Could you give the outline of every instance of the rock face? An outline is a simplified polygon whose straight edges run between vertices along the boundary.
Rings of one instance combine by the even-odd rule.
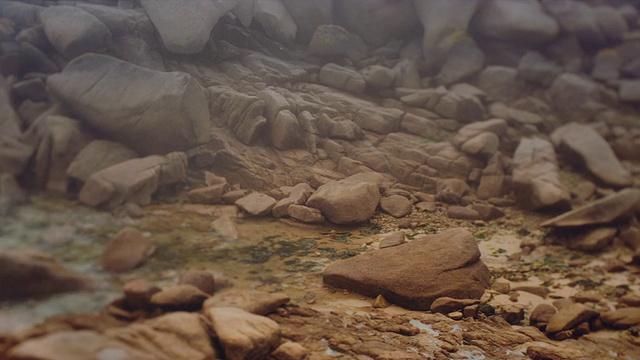
[[[84,289],[89,287],[91,283],[89,279],[68,270],[46,254],[36,251],[22,250],[24,251],[0,251],[0,300],[13,299],[36,296],[44,296],[59,293]]]
[[[570,199],[569,195],[560,182],[559,173],[555,152],[552,144],[545,140],[538,138],[529,139],[525,138],[520,143],[514,155],[513,186],[516,199],[520,206],[530,209],[559,208],[568,208]]]
[[[168,73],[150,70],[105,55],[86,54],[69,63],[61,73],[50,76],[47,83],[54,95],[81,117],[92,127],[102,132],[111,139],[122,143],[142,154],[165,154],[172,151],[189,149],[205,142],[209,139],[209,117],[207,93],[189,74],[176,72]]]
[[[319,209],[328,220],[337,224],[348,224],[362,222],[370,218],[373,214],[380,200],[380,193],[378,185],[372,182],[365,182],[357,181],[355,176],[343,180],[331,182],[321,186],[315,192],[307,201],[307,206]]]
[[[349,290],[371,297],[375,297],[381,294],[392,303],[414,310],[428,310],[435,299],[442,297],[450,297],[460,299],[478,299],[488,286],[491,276],[487,268],[480,259],[480,253],[474,238],[467,230],[458,228],[444,231],[438,234],[417,238],[410,243],[360,255],[331,264],[323,273],[323,282],[328,285]]]
[[[620,162],[611,148],[605,139],[589,126],[575,123],[570,123],[555,130],[551,138],[566,152],[568,157],[575,159],[575,162],[584,164],[589,172],[602,182],[608,185],[616,187],[621,187],[630,186],[633,182],[631,175]]]

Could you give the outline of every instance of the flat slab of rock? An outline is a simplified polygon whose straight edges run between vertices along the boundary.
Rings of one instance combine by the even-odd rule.
[[[236,201],[235,204],[248,213],[255,216],[260,216],[267,215],[272,209],[277,202],[275,199],[265,194],[259,193],[252,193]]]
[[[604,224],[609,223],[624,216],[627,216],[638,210],[640,206],[640,190],[632,188],[628,188],[589,203],[579,208],[575,209],[543,222],[540,226],[557,227],[582,226],[587,225]]]
[[[612,311],[601,313],[600,319],[607,325],[616,328],[625,328],[640,324],[640,307],[630,307],[628,308],[623,308]]]
[[[257,315],[266,315],[273,312],[278,308],[289,302],[290,298],[283,293],[271,293],[255,290],[233,289],[228,289],[217,293],[205,301],[202,308],[206,309],[212,307],[229,307],[238,308]]]
[[[323,273],[323,282],[328,285],[362,294],[373,298],[381,294],[392,303],[414,310],[429,310],[431,305],[437,298],[446,297],[461,299],[478,299],[489,286],[491,275],[484,263],[480,259],[480,252],[472,234],[464,229],[456,228],[444,231],[438,234],[419,237],[410,243],[363,254],[331,264]]]
[[[592,320],[598,316],[598,312],[587,307],[581,304],[572,304],[559,310],[558,312],[552,315],[546,328],[546,331],[550,333],[556,333],[565,330],[571,329],[583,322]]]
[[[559,128],[554,131],[551,137],[570,158],[577,158],[579,162],[584,164],[588,171],[599,180],[605,184],[616,187],[625,187],[633,184],[633,180],[631,175],[620,162],[607,141],[590,126],[574,123],[570,123]]]
[[[143,155],[154,154],[165,154],[172,151],[190,149],[209,140],[210,128],[208,93],[196,80],[186,73],[178,72],[163,72],[147,69],[109,56],[94,54],[86,54],[75,59],[66,66],[62,72],[50,76],[47,80],[47,84],[52,94],[92,127],[102,132],[111,139],[126,145]],[[141,141],[145,139],[154,141]]]

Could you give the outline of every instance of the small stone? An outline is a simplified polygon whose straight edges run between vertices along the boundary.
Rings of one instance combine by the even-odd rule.
[[[530,293],[538,296],[544,299],[548,296],[551,291],[546,287],[542,286],[520,286],[512,288],[513,291],[522,291]]]
[[[596,318],[599,313],[581,304],[573,304],[562,308],[555,314],[551,318],[547,326],[546,331],[550,333],[557,333],[565,330],[569,330],[575,328],[579,324],[586,321],[590,321]]]
[[[640,324],[640,307],[630,307],[628,308],[623,308],[612,311],[604,312],[600,314],[600,319],[608,326],[614,328],[626,328]]]
[[[481,215],[482,220],[488,221],[500,218],[505,216],[504,212],[495,206],[486,204],[474,204],[470,207]]]
[[[433,202],[422,201],[415,204],[415,208],[420,211],[425,212],[435,212],[437,209],[437,203]]]
[[[509,295],[509,301],[513,302],[517,302],[519,298],[519,294],[518,292],[514,292]]]
[[[533,310],[530,315],[529,320],[531,326],[536,326],[538,329],[543,330],[545,329],[551,318],[558,310],[553,306],[548,304],[543,303],[536,306]]]
[[[392,305],[390,304],[383,295],[378,295],[375,299],[372,305],[373,308],[386,308]]]
[[[380,243],[380,249],[395,246],[401,245],[405,243],[406,243],[405,236],[405,235],[402,231],[398,231],[385,235],[384,237]]]
[[[155,246],[153,240],[145,236],[137,229],[130,227],[125,227],[116,234],[109,242],[106,246],[100,258],[100,263],[103,269],[112,272],[123,272],[134,269],[142,264],[155,250]]]
[[[302,360],[306,358],[310,351],[302,345],[298,343],[289,341],[283,343],[274,350],[270,355],[277,360]]]
[[[320,210],[302,205],[291,204],[287,210],[287,214],[292,218],[305,223],[314,224],[319,224],[324,223],[325,219]]]
[[[609,227],[604,227],[589,231],[582,235],[574,239],[571,239],[567,244],[568,248],[591,252],[598,251],[610,245],[617,232],[617,228]]]
[[[466,306],[463,310],[463,314],[464,318],[477,318],[478,312],[478,305],[473,305],[469,306]]]
[[[222,196],[222,200],[227,204],[235,204],[235,202],[242,198],[246,196],[247,192],[248,191],[240,189],[238,190],[232,190],[227,192],[223,195]]]
[[[476,299],[456,299],[448,297],[442,297],[437,299],[432,303],[430,307],[430,311],[434,313],[440,313],[445,314],[461,310],[467,306],[474,305],[478,304],[480,301]]]
[[[501,311],[500,315],[509,323],[513,325],[519,324],[524,318],[525,314],[523,306],[513,305],[505,305],[501,307]]]
[[[497,278],[493,283],[491,288],[499,293],[504,294],[508,294],[510,291],[510,281],[504,278]]]
[[[481,215],[476,211],[470,208],[461,206],[457,206],[453,205],[448,207],[447,212],[447,216],[452,219],[471,220],[482,220]]]
[[[573,296],[573,300],[577,303],[598,303],[603,300],[603,296],[599,294],[595,293],[589,293],[581,292],[583,293],[578,293]]]
[[[212,273],[207,271],[195,270],[189,270],[180,277],[178,284],[186,284],[194,286],[202,291],[207,294],[212,294],[215,290],[215,281]]]
[[[187,195],[189,199],[192,203],[213,204],[220,204],[222,201],[222,196],[227,190],[229,186],[225,183],[216,184],[207,186],[202,188],[194,189],[188,192]]]
[[[124,283],[123,290],[125,297],[126,307],[133,310],[140,309],[146,309],[150,304],[150,300],[153,295],[161,290],[160,288],[144,280],[139,279]]]
[[[235,201],[235,204],[245,211],[251,215],[258,216],[263,216],[268,214],[276,203],[277,201],[273,198],[267,195],[259,193],[252,193],[244,197]]]
[[[381,197],[380,204],[380,208],[387,213],[397,218],[400,218],[410,214],[412,210],[412,205],[410,201],[406,197],[399,195],[393,195],[389,196]]]
[[[201,309],[203,302],[210,296],[193,285],[183,284],[181,285],[176,285],[162,290],[151,296],[151,304],[164,308],[175,310],[195,311]]]
[[[203,305],[205,309],[213,307],[232,307],[242,309],[248,312],[259,315],[266,315],[273,312],[280,307],[289,302],[289,297],[282,293],[271,293],[255,290],[229,289],[214,294],[211,298],[207,299]]]
[[[446,315],[450,318],[454,320],[462,320],[463,318],[463,313],[460,311],[455,311],[450,313],[449,313]]]

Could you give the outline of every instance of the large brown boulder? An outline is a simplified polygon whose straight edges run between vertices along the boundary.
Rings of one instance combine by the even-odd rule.
[[[487,267],[480,259],[480,252],[474,238],[470,232],[461,228],[453,228],[437,234],[417,238],[410,243],[363,254],[331,264],[324,272],[323,279],[325,284],[355,292],[371,297],[382,295],[391,302],[409,309],[418,310],[429,310],[433,301],[441,297],[448,297],[460,299],[478,299],[489,285],[491,275]]]

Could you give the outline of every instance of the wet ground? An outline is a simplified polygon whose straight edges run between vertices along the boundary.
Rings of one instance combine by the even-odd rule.
[[[314,226],[270,218],[248,218],[236,213],[235,207],[196,205],[175,203],[157,204],[145,207],[139,217],[90,209],[74,201],[49,195],[32,196],[31,203],[0,219],[0,246],[4,248],[37,248],[53,256],[69,268],[99,280],[101,285],[97,290],[60,295],[38,300],[0,303],[0,333],[12,333],[28,327],[56,314],[99,313],[106,303],[120,295],[120,284],[135,278],[144,278],[161,286],[175,283],[181,273],[189,269],[208,270],[227,278],[232,287],[284,292],[297,304],[327,313],[334,311],[356,314],[371,312],[372,299],[322,286],[322,271],[331,262],[377,248],[385,233],[398,230],[397,220],[385,215],[377,215],[368,223],[355,227]],[[546,299],[521,290],[516,299],[506,294],[492,293],[491,305],[497,306],[516,303],[529,312],[539,303],[586,292],[600,294],[604,306],[623,295],[631,293],[640,294],[638,268],[630,267],[618,273],[603,270],[607,262],[624,259],[629,251],[618,243],[600,253],[590,254],[568,250],[562,243],[562,238],[540,230],[537,225],[548,217],[505,207],[506,217],[489,223],[452,220],[445,217],[445,210],[442,206],[432,213],[414,213],[409,216],[414,220],[411,228],[402,229],[409,240],[417,234],[438,232],[447,228],[459,226],[468,228],[477,239],[483,258],[495,277],[503,277],[511,281],[511,286],[542,286],[551,291]],[[155,253],[142,267],[123,275],[109,275],[96,264],[106,242],[123,226],[135,226],[153,238],[157,246]],[[212,221],[224,215],[233,217],[239,232],[239,238],[227,238],[213,230]],[[404,314],[406,310],[393,306],[383,310],[386,314]]]

